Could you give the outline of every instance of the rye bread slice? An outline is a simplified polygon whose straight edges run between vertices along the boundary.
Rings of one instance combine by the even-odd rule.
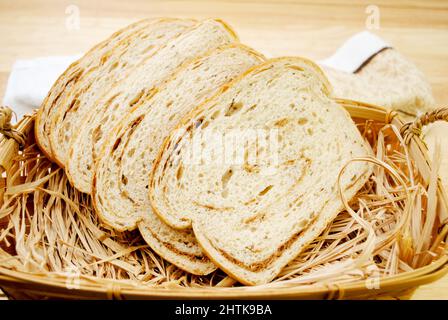
[[[132,229],[138,227],[146,241],[154,251],[167,260],[190,273],[199,274],[207,274],[216,268],[202,252],[195,239],[192,230],[178,230],[171,228],[161,221],[152,211],[148,196],[148,176],[158,151],[167,135],[180,119],[194,107],[213,95],[224,84],[234,79],[248,69],[262,62],[262,56],[241,44],[233,44],[216,49],[180,68],[166,84],[162,87],[149,99],[141,101],[134,109],[114,130],[109,133],[98,160],[95,172],[93,200],[96,211],[105,223],[118,230]]]
[[[66,166],[71,139],[79,129],[86,117],[92,110],[93,106],[103,93],[111,89],[115,83],[126,78],[133,68],[155,54],[158,50],[190,28],[194,26],[195,22],[191,20],[171,19],[163,19],[152,23],[144,28],[135,31],[127,37],[116,43],[112,49],[102,55],[97,64],[85,70],[83,74],[69,90],[65,92],[64,97],[57,106],[57,112],[52,116],[49,130],[51,151],[56,161],[62,166]]]
[[[70,180],[76,188],[86,193],[91,193],[92,189],[94,161],[108,136],[108,132],[114,128],[139,102],[147,99],[153,95],[161,85],[172,76],[173,72],[183,64],[193,60],[211,50],[220,46],[237,42],[237,38],[234,32],[223,22],[219,20],[206,20],[171,41],[153,55],[138,65],[128,74],[126,79],[115,84],[112,88],[108,89],[102,97],[92,104],[88,114],[83,120],[83,130],[78,130],[72,139],[66,171]]]
[[[101,60],[101,56],[110,50],[120,41],[135,32],[144,28],[161,19],[146,19],[130,25],[112,34],[109,38],[98,44],[90,50],[81,58],[70,65],[67,69],[55,82],[43,102],[38,112],[35,122],[35,132],[36,140],[41,149],[46,155],[50,159],[54,160],[51,150],[49,136],[50,124],[50,120],[57,110],[58,104],[63,101],[66,93],[74,86],[85,71],[91,67],[97,66]]]
[[[271,60],[251,70],[222,89],[220,93],[190,113],[167,138],[154,165],[150,180],[150,200],[155,213],[171,226],[180,229],[192,228],[199,243],[213,262],[230,275],[244,284],[253,285],[269,282],[277,276],[283,267],[296,257],[306,245],[318,236],[343,208],[338,192],[337,181],[340,170],[350,159],[372,154],[368,144],[364,141],[348,113],[329,97],[329,85],[319,68],[309,61],[298,58],[281,58]],[[340,184],[346,198],[351,199],[367,180],[371,172],[370,164],[355,161],[342,174]]]

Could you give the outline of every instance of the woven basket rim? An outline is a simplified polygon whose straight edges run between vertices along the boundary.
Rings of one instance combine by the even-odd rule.
[[[65,282],[55,282],[33,274],[20,271],[13,271],[0,267],[0,285],[9,285],[30,287],[37,286],[48,288],[52,287],[59,292],[70,292],[106,294],[114,291],[121,296],[172,298],[206,298],[210,299],[223,298],[266,298],[279,298],[304,296],[332,294],[340,298],[344,296],[356,296],[362,293],[376,294],[404,289],[413,288],[436,281],[448,273],[448,256],[444,255],[429,265],[393,276],[382,277],[380,287],[375,289],[367,289],[364,280],[348,283],[343,283],[336,285],[314,285],[273,288],[247,291],[246,287],[222,288],[217,287],[203,288],[176,288],[144,287],[132,289],[120,287],[119,280],[114,280],[115,285],[107,286],[91,282],[89,287],[83,284],[78,288],[68,288]]]

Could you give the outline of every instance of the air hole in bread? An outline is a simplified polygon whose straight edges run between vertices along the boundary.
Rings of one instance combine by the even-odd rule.
[[[96,127],[93,133],[93,142],[96,143],[101,139],[102,135],[102,133],[101,126],[97,126],[99,127]],[[119,145],[114,145],[114,149],[113,147],[112,152],[114,152],[117,146]],[[120,140],[122,139],[119,139],[116,141]]]
[[[305,125],[308,121],[308,119],[306,118],[301,117],[303,118],[299,118],[297,122],[299,125]]]
[[[296,65],[292,65],[288,66],[288,68],[299,71],[303,71],[305,70],[301,67]],[[294,72],[293,74],[295,74]]]
[[[197,119],[194,124],[195,129],[199,128],[203,122],[204,118],[202,117],[198,119]]]
[[[128,152],[128,156],[131,157],[133,156],[136,150],[135,148],[131,148]]]
[[[227,185],[233,174],[233,170],[232,169],[228,169],[230,170],[227,170],[224,174],[221,179],[223,188],[225,189]]]
[[[109,115],[106,115],[102,120],[103,123],[106,123],[109,119]]]
[[[144,95],[145,91],[145,89],[142,89],[129,103],[129,107],[132,107],[136,105]]]
[[[166,105],[167,109],[168,108],[173,104],[173,102],[171,99]]]
[[[126,191],[123,191],[119,194],[123,197],[128,198],[130,199],[128,193]]]
[[[109,58],[110,56],[107,54],[106,54],[102,56],[100,60],[101,65],[105,64]]]
[[[154,47],[154,45],[149,45],[149,46],[145,48],[142,52],[143,54],[148,52],[152,50]]]
[[[115,69],[119,66],[119,62],[117,60],[116,62],[112,64],[109,70],[110,71],[114,70]]]
[[[232,101],[232,102],[225,113],[225,116],[230,116],[234,115],[243,108],[243,104],[239,102],[236,102]]]
[[[266,195],[273,187],[273,185],[270,185],[266,187],[261,191],[260,190],[259,195],[262,196]]]
[[[279,127],[283,127],[290,121],[286,118],[282,118],[284,119],[277,120],[274,124],[274,126]]]
[[[128,181],[128,178],[124,175],[122,175],[121,178],[121,182],[125,185],[127,185]]]
[[[112,149],[112,153],[115,152],[115,151],[118,147],[121,142],[121,138],[118,138],[115,142]]]
[[[184,166],[180,165],[177,170],[176,175],[176,179],[179,180],[182,178],[183,172],[183,167]]]
[[[302,221],[298,222],[298,226],[302,228],[306,227],[307,223],[308,225],[308,220],[304,219],[305,220],[300,220]]]
[[[209,121],[204,121],[201,126],[201,129],[204,129],[208,127],[209,123]]]
[[[213,120],[217,118],[220,114],[221,110],[216,110],[210,117],[211,120]]]
[[[245,112],[246,113],[248,113],[253,110],[257,107],[257,104],[254,104],[250,106]]]
[[[192,70],[194,70],[200,67],[203,63],[202,61],[198,61],[200,62],[196,62],[192,68]]]
[[[78,100],[74,99],[70,104],[67,110],[64,114],[63,119],[62,117],[63,122],[65,120],[67,115],[70,110],[74,109],[74,107]]]

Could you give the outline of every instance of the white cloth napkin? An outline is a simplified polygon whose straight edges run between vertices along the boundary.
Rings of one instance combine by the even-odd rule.
[[[38,108],[53,84],[56,80],[72,62],[80,58],[82,55],[76,55],[72,56],[58,56],[44,57],[27,60],[17,60],[13,66],[8,81],[5,94],[3,101],[3,105],[8,106],[13,109],[19,120],[23,115],[31,113],[34,109]]]
[[[343,43],[331,57],[318,62],[322,65],[335,69],[349,73],[353,73],[361,67],[367,60],[380,51],[385,48],[390,47],[383,39],[369,32],[365,31],[356,34]]]
[[[9,77],[5,95],[2,104],[13,108],[19,120],[25,114],[31,113],[33,109],[38,108],[53,84],[61,73],[74,61],[80,58],[81,54],[72,56],[60,56],[44,57],[27,60],[17,60],[13,66]],[[380,38],[369,32],[365,31],[356,34],[345,42],[332,56],[319,62],[320,64],[346,72],[354,72],[368,59],[383,48],[388,47],[387,43]]]

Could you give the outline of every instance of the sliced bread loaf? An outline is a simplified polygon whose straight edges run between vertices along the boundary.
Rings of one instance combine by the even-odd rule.
[[[139,64],[127,75],[127,79],[116,84],[108,90],[100,100],[90,103],[84,114],[78,115],[87,117],[83,120],[84,130],[79,130],[71,141],[70,160],[67,164],[66,171],[70,180],[76,188],[89,194],[92,190],[94,158],[99,154],[100,149],[108,135],[109,130],[113,129],[119,121],[137,105],[139,101],[147,100],[163,82],[167,80],[179,66],[217,47],[235,42],[237,39],[235,34],[226,24],[219,20],[206,20],[187,32],[174,39],[143,62]]]
[[[153,20],[147,19],[138,22],[118,31],[104,41],[95,46],[80,59],[69,66],[65,72],[56,80],[48,94],[44,100],[38,112],[35,122],[35,132],[36,140],[41,149],[49,158],[54,160],[51,150],[49,136],[50,124],[50,120],[56,111],[59,103],[64,100],[65,94],[70,91],[71,87],[75,85],[84,72],[91,67],[99,65],[101,61],[101,56],[110,50],[120,41],[133,33],[146,27],[152,23],[159,21],[160,19]]]
[[[102,93],[110,89],[114,83],[125,78],[130,70],[143,61],[154,55],[161,47],[193,26],[195,22],[191,20],[169,19],[163,19],[152,23],[144,28],[137,30],[127,37],[116,43],[114,48],[102,55],[98,64],[86,69],[79,79],[65,94],[64,98],[58,103],[57,110],[50,123],[50,141],[51,151],[55,159],[61,166],[65,166],[72,135],[76,132],[87,114],[92,110],[92,105],[100,98]]]
[[[170,226],[181,229],[192,227],[197,240],[213,262],[230,275],[241,282],[250,285],[265,283],[275,278],[284,266],[296,257],[306,245],[319,235],[343,208],[338,191],[338,176],[343,166],[352,158],[365,156],[372,153],[347,112],[330,98],[328,85],[319,68],[309,61],[298,58],[278,58],[254,68],[222,89],[220,93],[190,113],[167,138],[154,165],[150,180],[150,200],[154,210]],[[352,198],[370,176],[371,167],[365,162],[353,162],[340,177],[340,187],[347,198]]]
[[[148,176],[157,153],[168,133],[190,109],[211,96],[223,85],[251,67],[261,63],[263,57],[241,44],[234,44],[216,49],[179,69],[165,86],[159,89],[152,98],[142,101],[135,107],[134,111],[123,120],[116,129],[110,132],[99,156],[95,172],[93,199],[96,211],[107,224],[118,230],[132,229],[138,226],[146,242],[162,257],[183,269],[195,274],[206,274],[216,268],[203,254],[194,237],[191,230],[181,231],[170,228],[153,213],[148,198]]]

